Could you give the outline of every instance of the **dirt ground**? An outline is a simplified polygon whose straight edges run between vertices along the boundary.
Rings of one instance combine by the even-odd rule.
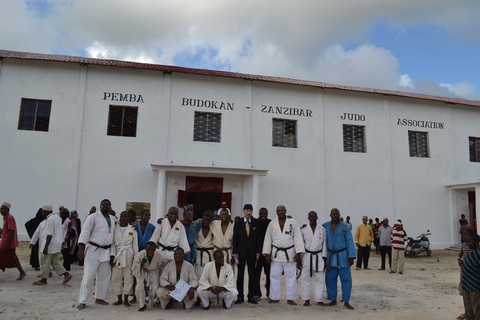
[[[231,318],[287,320],[293,318],[306,319],[312,317],[324,319],[394,319],[428,319],[432,320],[455,319],[463,310],[462,298],[458,295],[459,269],[456,260],[458,254],[452,251],[434,251],[431,257],[421,256],[413,258],[406,258],[404,275],[391,274],[387,271],[379,271],[380,256],[372,254],[369,265],[373,269],[356,271],[352,268],[353,286],[350,304],[356,308],[352,311],[348,310],[341,304],[331,307],[323,307],[316,305],[304,307],[300,297],[295,301],[299,304],[295,306],[287,305],[283,291],[280,304],[271,304],[264,298],[256,305],[247,304],[233,305],[231,309],[225,310],[213,302],[210,310],[204,310],[200,307],[194,307],[189,311],[182,309],[181,304],[175,304],[172,310],[162,310],[158,307],[138,313],[138,303],[129,308],[110,304],[117,299],[110,289],[108,299],[110,306],[90,305],[83,311],[76,310],[79,289],[82,276],[82,268],[76,264],[72,266],[73,280],[66,285],[62,285],[62,278],[55,275],[49,279],[47,286],[35,286],[31,284],[38,279],[39,271],[35,271],[28,265],[29,253],[26,243],[22,243],[17,251],[27,275],[25,279],[16,282],[19,272],[15,269],[7,269],[4,273],[0,273],[0,318],[8,320],[13,319],[50,319],[54,320],[73,319],[189,319],[220,319]],[[339,288],[339,302],[342,294]]]

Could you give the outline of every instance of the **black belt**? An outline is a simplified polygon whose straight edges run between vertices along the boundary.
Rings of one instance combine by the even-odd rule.
[[[211,250],[215,249],[213,247],[209,247],[207,248],[196,248],[199,252],[200,250],[200,265],[204,266],[203,265],[203,253],[205,252],[207,253],[209,258],[209,262],[212,261],[212,256],[211,258],[210,250]]]
[[[287,259],[287,262],[289,262],[289,256],[287,251],[295,246],[293,245],[289,247],[285,248],[276,247],[275,245],[273,245],[271,246],[277,249],[275,252],[274,258],[278,257],[277,256],[278,251],[284,251]]]
[[[316,257],[316,265],[315,272],[318,273],[318,253],[320,253],[323,251],[321,250],[315,251],[311,251],[306,249],[304,250],[308,253],[310,253],[310,277],[314,276],[313,275],[313,255],[317,256]]]
[[[98,249],[99,248],[105,249],[109,249],[111,246],[111,244],[109,245],[102,246],[97,244],[97,243],[90,241],[87,242],[92,245]]]
[[[347,248],[346,246],[345,248],[339,249],[340,250],[327,249],[332,255],[335,254],[335,255],[348,249]],[[330,256],[330,259],[328,261],[327,271],[330,270],[331,266],[331,262],[332,258]],[[339,265],[339,259],[337,255],[337,268]]]
[[[162,251],[166,250],[169,251],[173,251],[177,249],[179,247],[177,246],[165,246],[160,243],[159,244],[161,248],[162,246]]]

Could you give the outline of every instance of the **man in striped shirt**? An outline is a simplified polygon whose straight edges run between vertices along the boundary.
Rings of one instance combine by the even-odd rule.
[[[466,320],[475,320],[480,319],[480,252],[479,243],[480,237],[475,230],[468,229],[466,240],[469,248],[463,260],[459,257],[458,262],[462,269],[461,277],[462,283],[462,288],[464,292],[463,297]]]
[[[406,233],[403,228],[402,220],[397,220],[394,226],[391,237],[392,243],[391,241],[392,247],[392,267],[390,273],[396,273],[398,268],[398,273],[403,274],[404,267],[405,247],[405,242],[408,238]]]

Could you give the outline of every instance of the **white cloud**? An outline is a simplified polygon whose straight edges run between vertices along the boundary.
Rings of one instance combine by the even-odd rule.
[[[91,57],[171,64],[181,57],[198,59],[198,66],[205,68],[226,68],[233,71],[313,80],[359,86],[400,90],[422,90],[408,75],[400,73],[402,62],[391,52],[367,41],[369,29],[377,21],[385,21],[400,28],[405,26],[427,24],[461,32],[464,38],[475,43],[480,43],[478,15],[480,11],[480,0],[465,0],[460,4],[450,0],[407,0],[397,1],[371,0],[353,1],[349,0],[323,1],[302,0],[281,2],[277,0],[252,1],[212,0],[207,1],[189,0],[162,1],[152,0],[47,0],[50,9],[39,15],[32,11],[20,0],[4,3],[0,12],[0,42],[3,49],[37,52],[79,55],[87,54]],[[467,92],[458,88],[446,90],[451,93],[460,94]]]
[[[475,87],[473,84],[466,82],[462,82],[458,83],[452,84],[441,83],[438,85],[442,88],[446,88],[457,96],[467,99],[478,99],[478,95],[476,95]]]

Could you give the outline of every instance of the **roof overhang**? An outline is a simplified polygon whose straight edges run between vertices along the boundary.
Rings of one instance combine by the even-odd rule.
[[[247,166],[235,164],[217,164],[213,162],[208,164],[203,162],[193,163],[182,163],[171,161],[172,162],[165,163],[151,164],[152,170],[156,171],[177,172],[195,173],[202,174],[226,174],[233,175],[252,176],[256,175],[261,176],[266,176],[268,172],[268,169],[255,167],[254,165]]]

